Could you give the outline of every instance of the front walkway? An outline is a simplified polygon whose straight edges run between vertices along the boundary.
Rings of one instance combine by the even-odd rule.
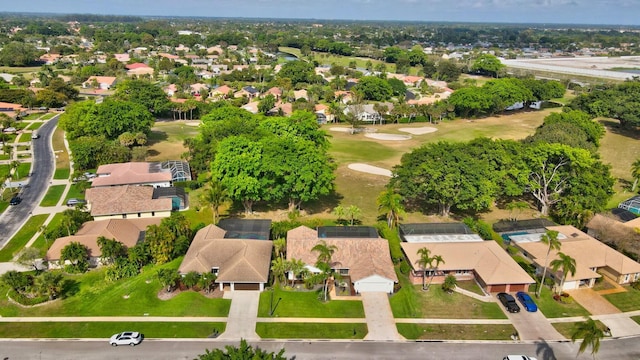
[[[398,332],[395,321],[389,302],[388,294],[383,292],[363,292],[361,295],[368,329],[368,333],[364,339],[365,340],[388,341],[405,340]]]
[[[225,331],[219,338],[230,340],[244,339],[249,340],[259,340],[260,338],[255,332],[260,295],[260,291],[243,291],[239,291],[225,292],[225,299],[228,295],[232,300]]]

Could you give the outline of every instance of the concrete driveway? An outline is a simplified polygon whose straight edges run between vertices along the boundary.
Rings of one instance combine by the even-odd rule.
[[[521,340],[565,340],[565,338],[556,330],[539,310],[535,312],[527,312],[522,305],[518,302],[521,309],[520,313],[509,313],[494,294],[496,301],[516,329]],[[515,297],[515,294],[511,294]]]
[[[405,340],[397,331],[396,324],[390,307],[388,294],[383,292],[363,292],[361,295],[368,329],[368,333],[364,340],[375,340],[379,341],[400,340]]]
[[[583,289],[569,290],[565,291],[570,294],[576,302],[577,302],[593,315],[601,315],[622,313],[619,309],[614,306],[591,288],[581,288]]]
[[[246,291],[233,291],[230,295],[232,301],[227,321],[226,328],[220,339],[237,340],[241,339],[252,340],[259,340],[260,338],[255,332],[260,295],[260,291]]]

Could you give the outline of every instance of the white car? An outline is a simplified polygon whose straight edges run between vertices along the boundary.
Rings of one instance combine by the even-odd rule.
[[[503,358],[503,360],[537,360],[536,358],[527,356],[525,355],[508,355]]]
[[[134,346],[140,344],[142,340],[142,334],[138,332],[123,332],[121,333],[115,334],[111,337],[109,341],[110,345],[114,346],[123,345],[127,345]]]

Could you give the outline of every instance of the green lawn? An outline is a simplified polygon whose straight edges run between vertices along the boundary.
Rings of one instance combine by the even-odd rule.
[[[54,239],[49,239],[49,241],[46,240],[43,234],[40,234],[38,238],[34,242],[31,246],[40,250],[42,256],[44,256],[51,245]],[[61,223],[63,215],[62,213],[56,213],[52,219],[46,227],[57,227]]]
[[[631,317],[636,323],[640,324],[640,316],[634,316],[632,317]]]
[[[80,189],[77,184],[71,184],[69,191],[66,197],[65,196],[65,201],[71,198],[84,199],[85,195],[84,194]]]
[[[33,113],[26,115],[28,116],[23,117],[22,120],[35,120],[40,118],[47,113],[39,112],[35,112],[37,113]]]
[[[5,72],[13,74],[18,74],[35,73],[41,70],[41,66],[25,67],[20,67],[4,66],[0,66],[0,72]]]
[[[619,309],[624,312],[632,311],[636,310],[640,310],[640,291],[635,289],[630,286],[625,286],[626,292],[617,293],[613,294],[603,295],[604,298]]]
[[[458,281],[457,283],[457,287],[461,288],[479,295],[485,295],[481,288],[480,287],[476,282],[472,280],[467,280],[469,281]]]
[[[30,142],[31,140],[31,133],[22,133],[19,137],[18,142]]]
[[[15,235],[0,251],[0,262],[5,262],[10,261],[17,252],[22,249],[39,229],[47,218],[49,214],[33,215]]]
[[[70,175],[70,169],[68,168],[61,168],[55,170],[53,178],[57,180],[69,179]]]
[[[64,143],[64,132],[61,128],[57,127],[52,137],[52,144],[54,151],[56,155],[56,172],[61,169],[66,169],[68,172],[70,168],[69,156],[68,152]],[[65,179],[69,177],[69,175],[65,176],[60,179]],[[53,178],[58,179],[57,176]]]
[[[0,164],[0,177],[3,177],[9,175],[11,169],[10,165],[6,164]]]
[[[36,130],[40,128],[44,123],[42,122],[32,122],[27,128],[30,130]]]
[[[26,179],[30,172],[31,167],[31,163],[29,162],[21,162],[16,171],[14,172],[13,177],[15,181],[18,181]]]
[[[259,317],[269,317],[270,309],[271,305],[275,306],[274,317],[296,317],[319,318],[365,318],[362,301],[352,301],[332,300],[325,303],[319,300],[320,294],[314,291],[287,291],[280,289],[275,289],[273,295],[273,305],[271,302],[271,291],[265,291],[261,293],[258,314]]]
[[[177,268],[183,258],[179,258],[169,263],[159,266],[149,266],[144,268],[142,273],[136,277],[113,282],[105,281],[105,268],[94,270],[82,275],[66,275],[65,298],[50,304],[29,308],[22,308],[11,303],[3,296],[0,300],[0,316],[8,317],[19,316],[142,316],[146,313],[150,316],[172,316],[177,317],[192,316],[223,317],[228,315],[231,301],[226,299],[211,299],[193,291],[186,291],[178,294],[169,300],[160,300],[157,295],[161,288],[157,278],[157,271],[161,268]],[[6,287],[0,287],[0,294],[6,294]]]
[[[199,132],[198,126],[191,126],[187,125],[183,122],[171,121],[156,122],[151,130],[151,133],[148,138],[148,142],[149,150],[147,160],[152,161],[178,160],[182,154],[188,150],[183,145],[184,140],[188,138],[195,137]]]
[[[579,316],[587,316],[590,314],[580,305],[574,301],[572,303],[566,304],[561,303],[553,299],[551,291],[544,286],[540,298],[536,298],[534,292],[530,292],[531,297],[533,298],[541,312],[548,318],[570,317]]]
[[[66,187],[65,185],[53,185],[55,186],[50,186],[41,203],[40,202],[40,206],[56,206],[61,197]]]
[[[551,323],[552,325],[560,334],[569,339],[571,339],[573,329],[578,322],[572,322],[566,323],[562,322],[564,323]],[[606,327],[601,321],[597,320],[596,319],[596,323],[601,329],[605,329]]]
[[[368,329],[366,323],[259,323],[256,324],[256,332],[261,338],[272,339],[362,339],[366,336]]]
[[[510,340],[511,334],[515,333],[515,329],[512,325],[500,324],[409,324],[401,323],[397,325],[398,332],[407,339],[414,340],[506,340]]]
[[[226,323],[190,322],[61,322],[21,322],[19,323],[4,323],[0,328],[0,337],[5,338],[105,338],[105,346],[108,338],[115,333],[120,332],[124,329],[141,332],[145,338],[207,338],[216,329],[220,332],[224,331]]]
[[[399,278],[402,288],[390,298],[390,304],[395,318],[444,318],[457,319],[461,318],[482,319],[506,319],[507,317],[496,303],[490,302],[483,302],[475,299],[455,292],[451,294],[444,292],[438,284],[432,285],[428,291],[421,291],[421,285],[411,285],[406,277],[399,273]]]
[[[58,114],[55,113],[48,113],[46,114],[39,119],[43,120],[48,120],[52,118]]]
[[[599,149],[599,153],[604,163],[611,165],[611,174],[618,181],[614,189],[616,193],[612,199],[607,205],[608,209],[617,207],[618,203],[635,195],[634,193],[630,192],[630,185],[625,185],[632,183],[630,168],[632,163],[637,159],[640,152],[640,143],[638,133],[631,130],[619,129],[617,121],[605,119],[599,121],[607,128]]]

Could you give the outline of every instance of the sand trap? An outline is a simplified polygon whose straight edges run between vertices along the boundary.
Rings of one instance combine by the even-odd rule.
[[[200,125],[201,123],[201,121],[188,121],[184,123],[188,126],[192,126],[196,127]]]
[[[365,137],[381,140],[388,140],[397,141],[408,140],[412,138],[410,135],[402,135],[383,133],[372,133],[370,134],[365,134]]]
[[[352,131],[353,130],[349,127],[332,127],[328,130],[336,132],[343,132],[348,133]]]
[[[352,170],[378,175],[389,177],[392,177],[392,172],[389,170],[374,166],[366,164],[360,163],[353,163],[348,165],[348,168]]]
[[[416,135],[421,135],[435,132],[439,129],[432,127],[413,127],[409,128],[400,128],[397,130],[404,132],[405,132]]]

